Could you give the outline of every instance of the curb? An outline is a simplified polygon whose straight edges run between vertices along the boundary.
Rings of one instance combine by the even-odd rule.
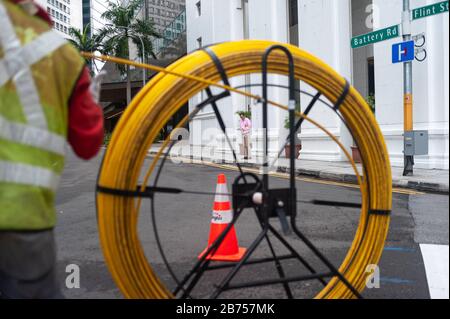
[[[411,181],[395,179],[393,177],[392,184],[393,188],[402,188],[420,191],[436,193],[449,194],[449,184],[432,183],[417,181]],[[296,175],[306,177],[338,182],[357,183],[356,175],[344,173],[336,173],[325,171],[310,169],[300,168],[296,170]],[[233,162],[227,161],[214,162],[199,158],[193,158],[192,155],[190,159],[202,160],[206,163],[217,164],[233,164]],[[251,168],[260,168],[260,166],[254,163],[241,163],[242,167]],[[287,167],[280,166],[276,171],[280,173],[288,173]],[[156,155],[155,151],[149,151],[148,155]]]

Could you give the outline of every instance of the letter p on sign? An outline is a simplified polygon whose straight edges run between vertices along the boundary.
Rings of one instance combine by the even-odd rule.
[[[414,41],[408,41],[406,42],[398,43],[393,45],[392,48],[392,63],[399,63],[406,62],[414,60],[415,56],[415,48]]]

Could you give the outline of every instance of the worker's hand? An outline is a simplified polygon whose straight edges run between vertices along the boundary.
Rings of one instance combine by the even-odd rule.
[[[103,79],[107,74],[108,73],[104,70],[103,70],[99,73],[92,79],[91,84],[89,89],[91,94],[93,98],[96,103],[99,103],[100,99],[101,84]]]

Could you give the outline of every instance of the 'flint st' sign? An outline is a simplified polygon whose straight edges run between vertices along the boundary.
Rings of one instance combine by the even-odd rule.
[[[428,17],[434,15],[447,12],[449,11],[449,1],[444,1],[435,4],[415,9],[412,12],[412,19],[415,20]]]
[[[393,26],[373,32],[355,37],[351,41],[351,45],[353,49],[365,46],[371,44],[391,39],[395,38],[400,36],[400,29],[399,25],[395,25],[397,26]]]

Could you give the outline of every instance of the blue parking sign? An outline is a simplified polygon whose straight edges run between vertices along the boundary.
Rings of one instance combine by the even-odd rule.
[[[412,41],[410,41],[394,44],[392,47],[392,63],[397,63],[406,62],[414,60],[415,56],[415,43],[412,39]]]

